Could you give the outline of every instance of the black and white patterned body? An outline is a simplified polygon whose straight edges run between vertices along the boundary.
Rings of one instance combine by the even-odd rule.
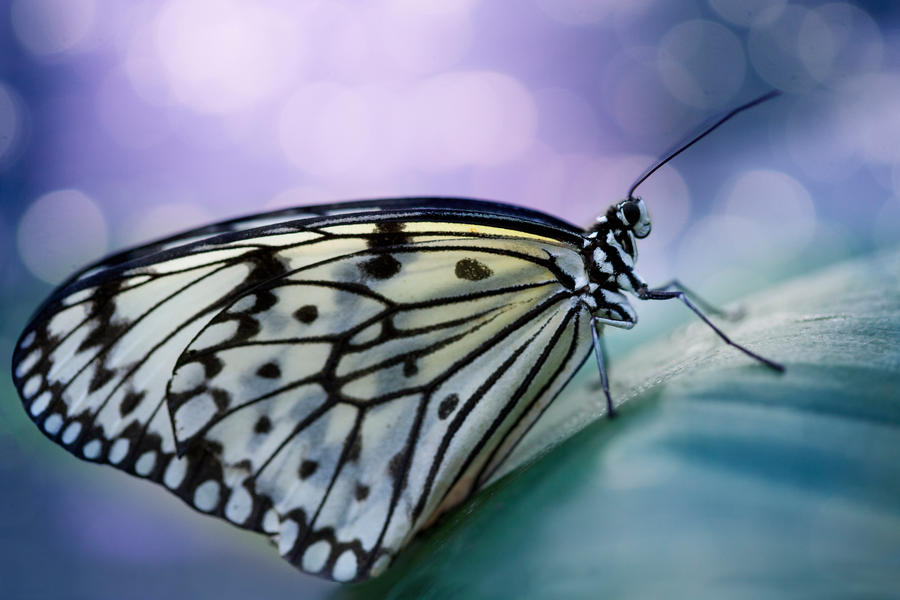
[[[346,582],[381,573],[410,538],[440,515],[492,481],[502,463],[588,356],[601,326],[632,327],[637,318],[623,291],[646,295],[646,284],[635,274],[636,240],[649,234],[649,217],[640,199],[618,202],[587,232],[545,214],[500,204],[468,200],[431,198],[348,203],[278,212],[208,227],[121,253],[83,270],[54,292],[23,332],[12,359],[14,379],[28,414],[47,436],[80,458],[107,464],[162,484],[197,509],[270,536],[286,559],[308,572]]]
[[[636,241],[649,235],[651,228],[649,215],[640,197],[624,201],[610,207],[585,236],[585,264],[590,284],[583,302],[588,304],[596,323],[629,329],[637,323],[637,315],[623,292],[635,293],[639,290],[648,288],[646,284],[634,270],[638,255]]]

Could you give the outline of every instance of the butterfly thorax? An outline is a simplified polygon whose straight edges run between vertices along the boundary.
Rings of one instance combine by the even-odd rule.
[[[623,292],[634,292],[647,286],[634,269],[638,254],[636,240],[649,234],[650,228],[649,216],[641,200],[637,198],[623,201],[610,207],[605,215],[601,216],[586,235],[583,253],[590,283],[583,298],[594,316],[606,324],[629,329],[637,322],[637,316]]]

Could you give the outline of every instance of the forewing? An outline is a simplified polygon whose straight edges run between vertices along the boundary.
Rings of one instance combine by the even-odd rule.
[[[364,246],[327,260],[310,260],[308,247],[280,253],[290,272],[247,293],[217,315],[182,354],[172,378],[168,404],[179,449],[189,453],[199,446],[211,450],[223,466],[228,494],[217,495],[217,509],[241,526],[257,518],[276,540],[282,554],[302,569],[344,581],[379,573],[410,537],[440,511],[457,503],[483,484],[587,355],[588,317],[561,279],[582,269],[579,254],[555,241],[505,229],[467,224],[394,222],[321,228],[332,243],[365,240]]]
[[[236,218],[184,231],[174,235],[113,254],[84,268],[74,275],[61,287],[64,288],[79,280],[94,276],[125,263],[149,257],[167,251],[226,235],[299,222],[311,223],[342,215],[355,215],[396,211],[408,213],[416,209],[427,211],[447,211],[488,214],[498,214],[516,218],[524,221],[544,224],[559,230],[579,235],[581,231],[576,226],[547,214],[521,207],[474,199],[447,197],[406,197],[377,199],[333,203],[281,209]]]

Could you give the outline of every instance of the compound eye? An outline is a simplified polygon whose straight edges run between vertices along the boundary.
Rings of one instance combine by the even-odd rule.
[[[633,226],[638,223],[641,217],[641,211],[636,202],[630,201],[626,201],[621,208],[624,219],[629,226]]]

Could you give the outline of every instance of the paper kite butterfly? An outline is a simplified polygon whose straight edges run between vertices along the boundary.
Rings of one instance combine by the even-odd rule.
[[[278,211],[215,224],[116,254],[78,272],[52,294],[26,327],[13,353],[13,378],[28,414],[46,435],[80,458],[110,465],[165,486],[195,508],[270,537],[283,557],[304,571],[342,582],[379,575],[418,531],[492,481],[505,459],[592,352],[596,352],[609,415],[612,411],[599,336],[602,326],[632,328],[637,318],[624,292],[642,299],[680,298],[727,342],[772,368],[781,367],[732,342],[709,322],[676,284],[652,290],[635,272],[636,241],[650,233],[650,218],[633,188],[686,145],[650,170],[587,231],[540,212],[492,202],[444,198],[415,198],[353,202]],[[694,140],[770,94],[733,111]]]

